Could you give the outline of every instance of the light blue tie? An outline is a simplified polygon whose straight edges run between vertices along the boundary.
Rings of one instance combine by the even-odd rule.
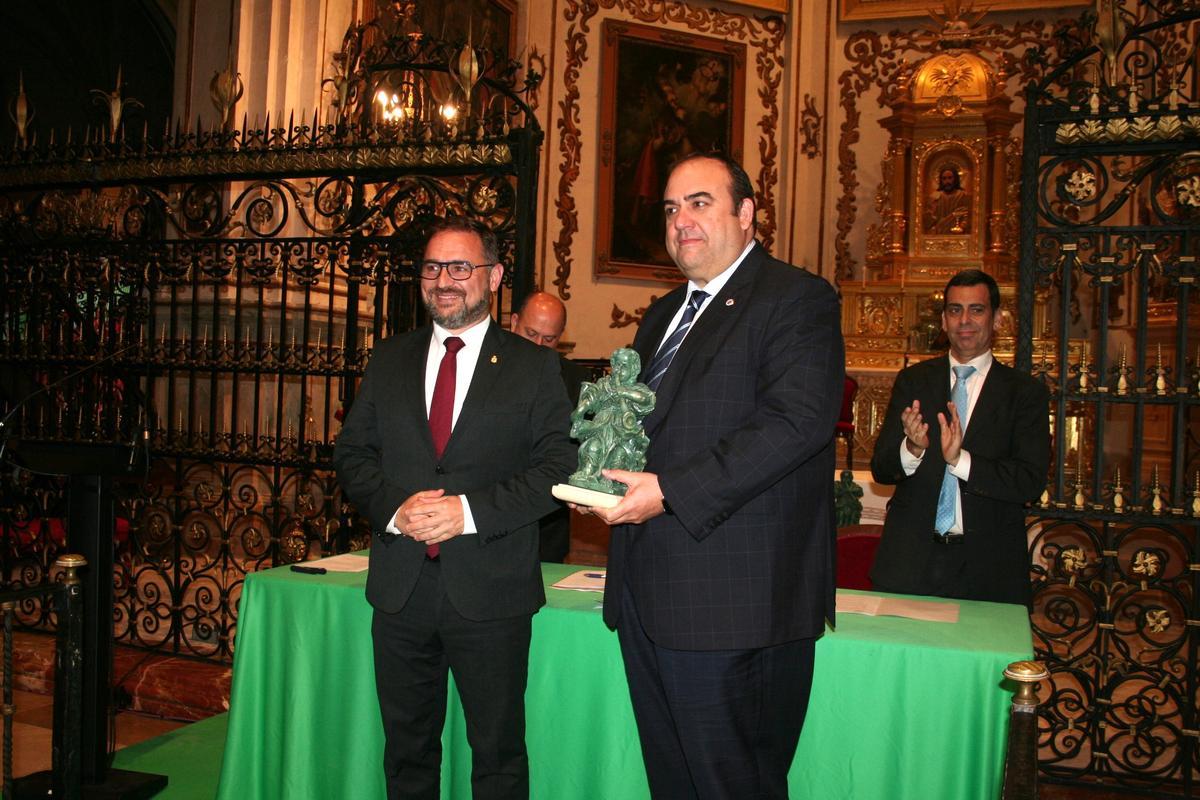
[[[956,514],[956,491],[958,479],[951,472],[948,464],[945,471],[939,495],[935,520],[935,531],[942,536],[953,526]],[[956,379],[952,391],[951,398],[956,407],[961,426],[965,428],[967,416],[968,400],[966,381],[977,370],[972,366],[953,366]]]
[[[698,289],[692,291],[685,309],[677,326],[671,334],[662,344],[652,360],[646,372],[647,378],[645,382],[651,390],[657,390],[675,354],[681,345],[693,321],[696,314],[708,296],[707,292]]]

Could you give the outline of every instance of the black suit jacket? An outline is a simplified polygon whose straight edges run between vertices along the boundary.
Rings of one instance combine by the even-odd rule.
[[[590,379],[590,372],[587,367],[564,357],[560,356],[561,377],[566,388],[572,408],[577,404],[583,383]]]
[[[1048,391],[1032,377],[994,361],[981,388],[964,435],[963,447],[971,456],[970,480],[959,482],[962,499],[964,538],[961,544],[945,545],[933,541],[937,501],[946,465],[942,457],[937,413],[946,411],[951,392],[949,359],[945,356],[908,367],[898,374],[870,464],[877,483],[897,485],[886,514],[884,532],[871,574],[873,582],[888,590],[913,594],[953,596],[999,602],[1028,603],[1031,594],[1023,505],[1037,498],[1045,487],[1049,456]],[[929,446],[918,469],[910,476],[904,475],[899,451],[904,435],[900,414],[914,400],[919,400],[924,420],[929,423]],[[936,585],[930,574],[932,559],[940,559],[938,572],[958,575],[950,587]]]
[[[460,614],[471,619],[497,619],[536,611],[545,601],[538,559],[538,519],[557,507],[549,489],[573,470],[575,451],[568,440],[569,408],[556,353],[502,330],[493,321],[489,326],[467,396],[441,460],[436,460],[425,405],[425,365],[432,334],[430,327],[381,341],[374,351],[335,448],[334,463],[344,491],[378,534],[383,533],[404,500],[417,491],[437,488],[467,497],[479,533],[454,537],[440,545],[441,571],[449,598]],[[376,608],[391,613],[405,606],[424,560],[425,546],[406,537],[384,536],[373,539],[366,591],[368,601]]]
[[[720,293],[712,299],[683,342],[658,390],[656,408],[644,423],[650,440],[646,470],[656,474],[672,511],[636,526],[614,526],[610,547],[604,614],[611,628],[618,624],[621,585],[628,585],[648,636],[661,647],[688,650],[749,649],[817,636],[834,613],[833,431],[840,408],[844,377],[844,358],[838,297],[827,281],[771,258],[757,243]],[[682,285],[648,308],[634,343],[646,367],[688,290]]]
[[[564,505],[560,505],[554,511],[542,518],[539,524],[539,559],[545,562],[564,562],[570,552],[570,510]],[[572,409],[578,402],[582,383],[588,380],[590,373],[587,368],[567,358],[559,356],[561,375]]]

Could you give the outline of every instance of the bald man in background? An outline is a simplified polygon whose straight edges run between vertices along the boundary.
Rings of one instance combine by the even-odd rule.
[[[519,310],[510,314],[510,331],[536,344],[556,350],[566,323],[566,310],[564,304],[556,297],[548,293],[539,291],[528,296]],[[539,526],[539,560],[546,562],[564,562],[570,547],[570,511],[563,507],[541,519]],[[559,355],[562,379],[573,407],[578,403],[582,383],[590,377],[589,371],[584,367]]]

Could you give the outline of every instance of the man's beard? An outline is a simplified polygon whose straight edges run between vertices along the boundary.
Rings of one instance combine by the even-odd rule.
[[[440,313],[433,299],[439,290],[435,288],[426,293],[423,298],[425,308],[433,320],[442,327],[449,330],[458,330],[466,327],[484,318],[490,311],[492,294],[489,288],[485,288],[480,300],[472,307],[465,304],[465,292],[459,293],[459,297],[463,298],[464,302],[457,311],[447,314]]]

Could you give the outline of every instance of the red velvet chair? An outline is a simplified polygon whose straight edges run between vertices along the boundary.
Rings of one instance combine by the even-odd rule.
[[[882,532],[882,525],[853,525],[839,528],[836,545],[837,549],[836,586],[841,588],[869,590],[873,588],[869,575]]]
[[[835,437],[845,439],[847,460],[846,469],[853,471],[853,454],[855,426],[854,421],[854,402],[858,388],[858,383],[855,378],[846,374],[844,382],[844,389],[841,410],[835,429]]]

